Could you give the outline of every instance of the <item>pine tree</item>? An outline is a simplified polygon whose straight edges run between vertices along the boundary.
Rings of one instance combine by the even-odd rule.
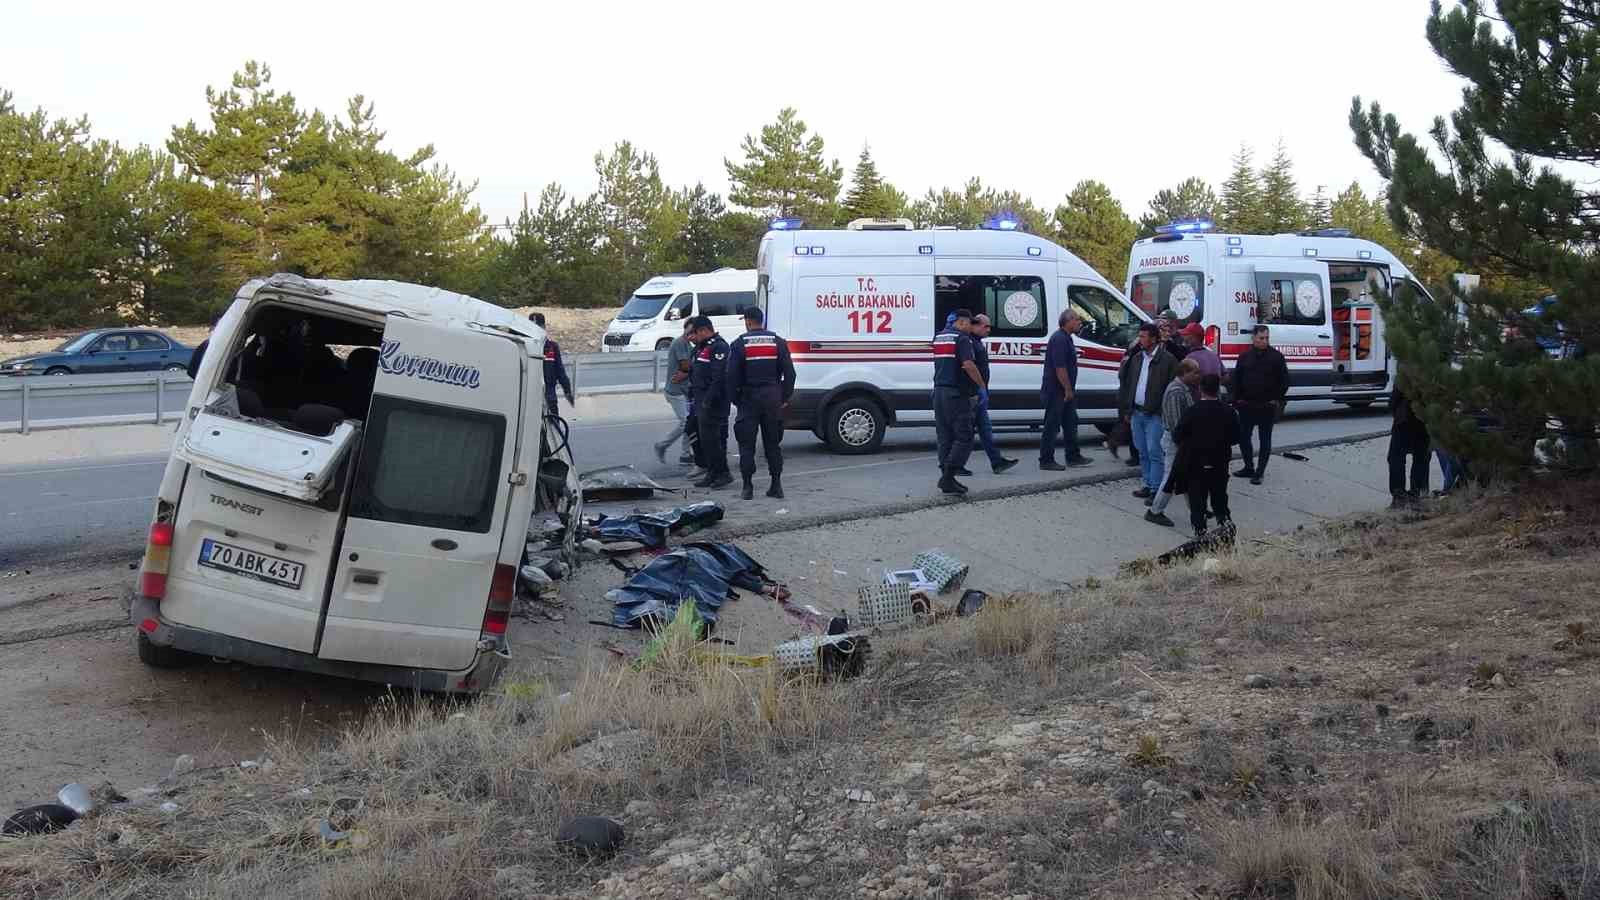
[[[211,111],[211,127],[202,129],[193,122],[174,128],[166,147],[193,178],[185,182],[182,201],[195,217],[196,227],[221,252],[227,280],[240,283],[248,278],[285,268],[281,263],[283,231],[296,219],[297,211],[272,206],[273,192],[308,121],[291,94],[280,95],[271,86],[271,68],[252,60],[232,78],[232,87],[221,92],[208,87],[205,94]]]
[[[978,228],[985,220],[997,215],[1008,214],[1017,218],[1023,231],[1036,234],[1050,233],[1052,229],[1050,215],[1016,191],[1001,191],[984,186],[978,177],[968,179],[959,192],[945,187],[937,191],[930,188],[922,199],[906,207],[905,214],[921,227],[948,226],[966,229]]]
[[[1320,229],[1332,226],[1332,213],[1331,208],[1332,202],[1327,196],[1324,185],[1318,185],[1306,204],[1308,228]]]
[[[1219,207],[1219,218],[1217,224],[1222,231],[1247,234],[1266,233],[1266,220],[1262,184],[1253,164],[1253,150],[1247,145],[1241,145],[1232,162],[1233,167],[1229,177],[1223,184]]]
[[[810,224],[824,226],[833,224],[838,214],[838,196],[843,178],[843,171],[837,160],[826,161],[822,136],[811,133],[793,108],[783,108],[775,123],[763,127],[759,137],[748,135],[742,142],[743,161],[739,163],[724,159],[724,164],[731,182],[730,201],[757,213],[773,216],[798,216]]]
[[[1277,144],[1272,162],[1260,172],[1261,194],[1261,209],[1263,225],[1267,232],[1273,234],[1298,232],[1306,228],[1307,210],[1299,194],[1293,174],[1293,165],[1284,143],[1280,140]]]
[[[1180,219],[1203,218],[1215,221],[1219,210],[1218,198],[1207,182],[1197,177],[1189,177],[1172,188],[1159,190],[1149,202],[1148,211],[1140,218],[1138,238],[1147,238],[1156,234],[1157,227]]]
[[[1098,181],[1085,180],[1078,183],[1055,212],[1057,238],[1062,245],[1086,262],[1115,286],[1125,283],[1130,248],[1136,238],[1137,228],[1106,185]]]
[[[115,321],[119,305],[128,298],[120,287],[101,276],[116,267],[122,250],[118,243],[117,227],[123,215],[124,201],[108,188],[113,174],[115,146],[91,138],[88,120],[50,120],[42,109],[26,115],[15,110],[10,92],[0,91],[0,232],[0,327],[6,331]]]
[[[1449,69],[1469,81],[1460,108],[1430,129],[1432,149],[1446,165],[1438,166],[1423,139],[1403,131],[1395,117],[1354,98],[1349,119],[1357,145],[1388,183],[1388,214],[1397,232],[1457,259],[1471,271],[1515,276],[1550,287],[1560,299],[1546,314],[1525,325],[1553,338],[1558,323],[1583,352],[1600,340],[1600,260],[1591,250],[1600,243],[1600,195],[1591,190],[1593,171],[1576,183],[1551,164],[1560,162],[1571,172],[1600,162],[1600,13],[1592,4],[1550,3],[1543,0],[1499,0],[1492,16],[1476,1],[1446,11],[1436,2],[1425,29],[1431,47]],[[1383,305],[1391,344],[1402,365],[1402,386],[1417,399],[1436,441],[1483,464],[1527,466],[1552,415],[1580,434],[1594,426],[1600,389],[1600,363],[1594,355],[1559,361],[1502,340],[1502,321],[1537,298],[1491,285],[1465,298],[1466,320],[1458,323],[1449,295],[1434,302],[1404,289]],[[1482,409],[1501,424],[1497,430],[1480,430],[1464,413]],[[1566,450],[1592,451],[1592,439],[1566,443]],[[1509,160],[1490,150],[1490,140],[1510,150]]]
[[[842,206],[842,219],[849,220],[864,218],[896,218],[904,211],[906,204],[905,196],[881,178],[868,147],[864,146],[852,175],[851,186]]]

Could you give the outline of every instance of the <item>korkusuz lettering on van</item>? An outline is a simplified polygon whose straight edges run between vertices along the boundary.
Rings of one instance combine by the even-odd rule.
[[[384,340],[381,345],[379,365],[381,372],[473,389],[480,387],[481,374],[479,369],[472,366],[403,353],[399,341]]]

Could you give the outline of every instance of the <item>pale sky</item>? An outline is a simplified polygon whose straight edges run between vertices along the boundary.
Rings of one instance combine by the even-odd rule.
[[[1346,120],[1351,95],[1380,100],[1415,133],[1459,104],[1460,85],[1435,58],[1423,37],[1428,0],[1345,0],[1334,7],[1305,0],[1152,0],[1144,2],[942,3],[879,2],[474,4],[218,3],[4,2],[0,28],[0,87],[14,92],[17,108],[90,119],[96,135],[126,144],[163,144],[174,124],[206,118],[205,86],[223,87],[250,57],[269,63],[277,89],[293,93],[303,107],[338,113],[356,92],[374,101],[390,147],[401,155],[432,141],[441,160],[480,185],[475,197],[492,222],[502,221],[552,180],[580,196],[594,189],[593,153],[625,138],[655,154],[668,184],[705,184],[726,194],[725,156],[738,158],[739,140],[793,105],[849,172],[865,141],[886,178],[915,199],[929,187],[958,186],[972,174],[1052,209],[1080,178],[1104,180],[1136,219],[1155,190],[1196,174],[1219,186],[1241,140],[1255,145],[1258,162],[1283,138],[1304,192],[1324,183],[1332,193],[1355,178],[1376,189],[1379,180],[1353,145]]]

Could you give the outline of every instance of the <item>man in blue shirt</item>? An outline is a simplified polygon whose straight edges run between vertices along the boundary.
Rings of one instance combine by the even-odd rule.
[[[955,480],[955,474],[965,467],[972,450],[976,407],[988,399],[987,387],[977,366],[973,343],[969,336],[972,314],[968,309],[957,309],[953,325],[939,332],[933,340],[934,368],[934,408],[941,472],[938,484],[941,491],[951,494],[966,494],[968,489]]]
[[[988,401],[983,401],[975,411],[975,425],[977,438],[989,460],[994,474],[1001,474],[1018,464],[1018,460],[1004,456],[995,445]],[[985,314],[976,314],[973,319],[970,335],[973,341],[975,360],[985,385],[990,384],[991,374],[989,355],[985,340],[991,332],[992,324]],[[960,471],[960,475],[971,474]]]
[[[1077,441],[1078,423],[1075,400],[1075,390],[1078,366],[1077,352],[1073,336],[1083,325],[1077,312],[1069,308],[1062,311],[1058,320],[1058,330],[1050,337],[1045,355],[1041,397],[1045,411],[1039,461],[1040,470],[1061,471],[1068,467],[1084,467],[1093,463],[1082,454]],[[1062,432],[1066,465],[1055,462],[1055,447],[1058,432]]]

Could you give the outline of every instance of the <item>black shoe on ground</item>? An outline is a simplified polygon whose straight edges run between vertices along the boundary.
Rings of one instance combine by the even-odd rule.
[[[773,476],[769,487],[766,493],[767,497],[778,499],[784,499],[784,494],[779,476]]]
[[[959,482],[955,480],[953,473],[947,473],[940,480],[938,486],[942,492],[949,494],[961,495],[967,493],[968,489]]]
[[[1152,499],[1156,493],[1153,490],[1146,486],[1132,492],[1132,496],[1142,499]]]
[[[1003,458],[997,462],[993,463],[992,468],[994,474],[1000,474],[1012,468],[1018,464],[1019,460],[1011,458]]]
[[[972,477],[974,473],[964,466],[957,469],[953,472],[953,475],[965,477]]]
[[[1144,516],[1145,521],[1165,527],[1175,527],[1175,523],[1167,516],[1163,513],[1158,513],[1151,511],[1147,511]]]
[[[741,499],[747,501],[753,499],[753,485],[751,481],[745,480],[743,483],[741,491]]]
[[[694,487],[703,488],[710,487],[716,476],[708,472],[700,478],[692,483]]]
[[[1072,468],[1079,468],[1093,465],[1093,461],[1081,455],[1076,457],[1068,458],[1066,462],[1066,466]]]
[[[1245,478],[1253,478],[1257,477],[1253,469],[1249,468],[1243,468],[1233,473],[1234,477]]]
[[[1129,467],[1137,467],[1141,465],[1140,461],[1137,459],[1130,459],[1125,461],[1125,465]]]
[[[654,445],[654,450],[659,462],[665,465],[666,459],[665,454],[667,449],[667,445],[658,443]]]
[[[1394,510],[1405,509],[1410,505],[1408,499],[1401,496],[1393,496],[1389,509]]]
[[[715,476],[704,486],[713,489],[719,489],[730,485],[734,482],[730,473],[722,473]]]
[[[1042,459],[1039,464],[1039,468],[1044,471],[1065,471],[1066,466],[1053,460],[1046,461]]]
[[[1258,485],[1258,486],[1262,484],[1262,477],[1259,475],[1255,475],[1250,478],[1250,483],[1253,485]]]

